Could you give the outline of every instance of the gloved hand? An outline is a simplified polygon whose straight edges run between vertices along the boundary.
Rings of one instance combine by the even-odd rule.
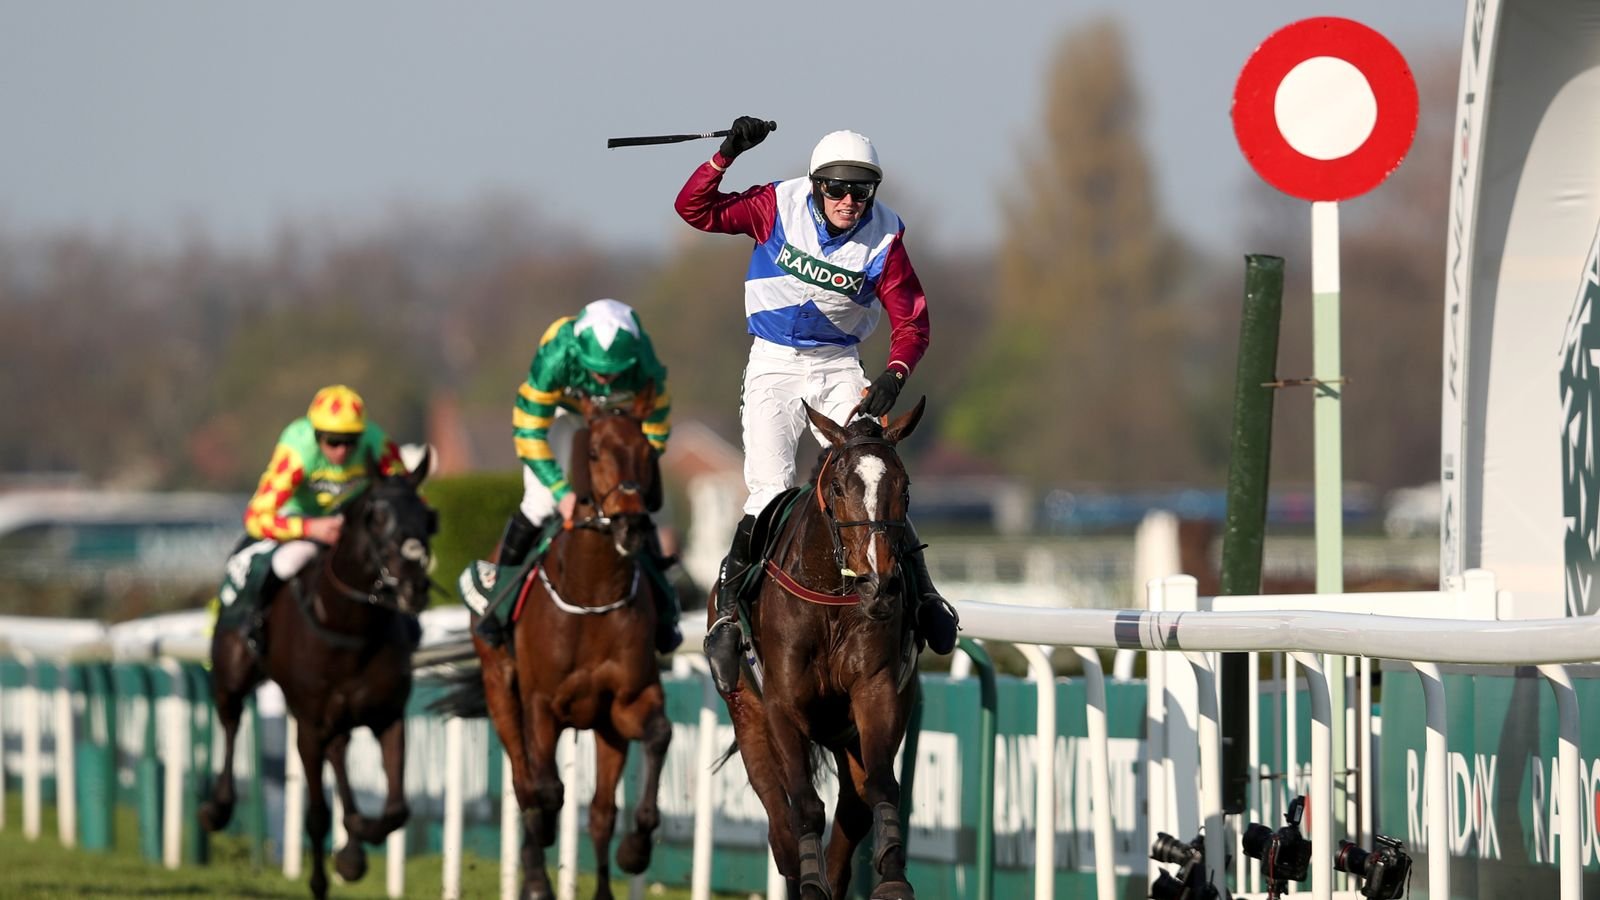
[[[860,412],[874,418],[886,415],[892,408],[904,384],[905,374],[901,369],[889,368],[873,381],[859,407]]]
[[[749,116],[739,116],[730,127],[730,132],[724,139],[720,149],[721,154],[731,162],[740,154],[762,142],[771,130],[767,121]]]

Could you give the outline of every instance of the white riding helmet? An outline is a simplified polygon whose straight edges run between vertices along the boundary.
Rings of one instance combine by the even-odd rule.
[[[854,131],[842,130],[829,133],[818,142],[811,155],[809,174],[812,178],[832,178],[850,181],[882,181],[882,171],[876,151],[870,139]]]

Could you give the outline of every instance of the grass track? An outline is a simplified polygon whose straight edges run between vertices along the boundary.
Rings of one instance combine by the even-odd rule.
[[[224,835],[211,842],[211,864],[170,871],[143,859],[137,848],[137,823],[129,810],[119,811],[116,848],[108,853],[65,849],[58,842],[54,810],[44,809],[39,840],[27,842],[22,835],[20,794],[14,790],[6,791],[5,827],[0,830],[0,900],[63,900],[81,898],[273,898],[300,900],[309,897],[308,876],[291,882],[275,867],[253,870],[244,841]],[[468,854],[462,863],[462,896],[466,898],[498,898],[499,861]],[[438,898],[442,877],[442,856],[431,855],[408,858],[406,870],[406,897]],[[333,877],[330,858],[330,898],[385,898],[383,858],[369,854],[369,872],[361,882],[346,886]],[[653,886],[647,895],[654,900],[689,900],[688,890]],[[578,897],[593,896],[593,877],[580,873]],[[626,897],[626,883],[613,880],[613,888]]]

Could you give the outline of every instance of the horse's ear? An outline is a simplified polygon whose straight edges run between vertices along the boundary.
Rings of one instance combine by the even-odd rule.
[[[437,452],[433,444],[420,444],[420,452],[416,453],[414,463],[407,459],[406,448],[402,448],[402,461],[411,463],[407,466],[409,480],[413,487],[419,485],[437,465]]]
[[[647,419],[654,410],[657,395],[654,381],[648,381],[644,387],[636,393],[633,403],[633,417],[641,421]]]
[[[819,430],[829,441],[835,447],[842,445],[845,441],[847,436],[844,428],[813,408],[808,404],[802,401],[805,412],[813,426]]]
[[[892,444],[896,444],[910,435],[919,422],[925,409],[926,397],[921,397],[915,407],[892,422],[884,432],[884,438]]]

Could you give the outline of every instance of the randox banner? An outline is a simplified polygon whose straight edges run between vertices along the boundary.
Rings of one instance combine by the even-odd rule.
[[[1600,890],[1600,841],[1597,837],[1596,809],[1600,802],[1600,722],[1590,715],[1582,718],[1579,755],[1581,794],[1587,800],[1579,810],[1563,809],[1556,787],[1560,772],[1555,701],[1548,683],[1531,669],[1489,673],[1447,667],[1448,725],[1449,842],[1452,898],[1555,897],[1560,889],[1555,857],[1562,817],[1579,816],[1586,892]],[[1420,680],[1405,666],[1385,666],[1382,696],[1383,728],[1379,766],[1377,832],[1402,840],[1416,859],[1414,872],[1425,872],[1431,848],[1425,838],[1428,811],[1425,798],[1426,720]],[[1600,667],[1570,667],[1581,709],[1600,709]],[[1417,885],[1410,896],[1435,900]]]

